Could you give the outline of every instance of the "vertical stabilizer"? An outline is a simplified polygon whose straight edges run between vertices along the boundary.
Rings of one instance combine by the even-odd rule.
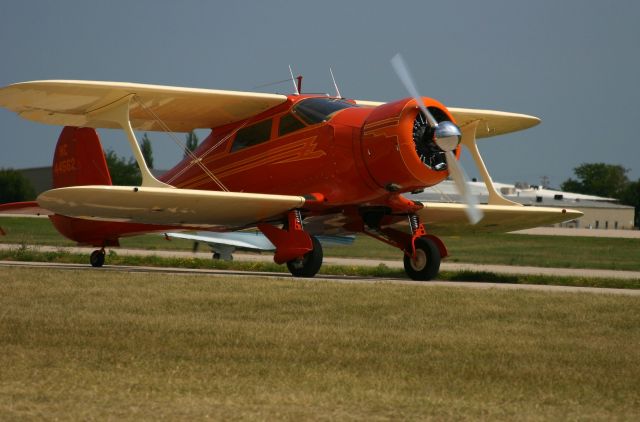
[[[99,138],[96,129],[72,127],[67,126],[62,130],[56,146],[52,168],[53,188],[83,185],[112,185],[111,179]]]

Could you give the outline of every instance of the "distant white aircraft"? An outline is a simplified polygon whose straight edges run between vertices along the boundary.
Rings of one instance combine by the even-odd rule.
[[[545,188],[541,186],[527,185],[518,185],[495,182],[492,183],[495,188],[504,198],[527,205],[535,205],[539,198],[553,200],[561,200],[577,202],[583,201],[606,202],[616,201],[617,199],[557,190]],[[460,202],[458,194],[453,181],[445,180],[436,186],[425,189],[424,192],[406,195],[412,199],[425,201]],[[477,197],[480,202],[486,202],[489,192],[484,182],[472,181],[468,183],[471,194]]]
[[[233,260],[233,253],[237,250],[262,251],[275,251],[276,247],[261,232],[252,231],[248,232],[200,232],[194,233],[170,232],[163,234],[168,238],[176,238],[194,241],[194,252],[196,251],[199,243],[204,243],[208,245],[213,253],[213,259],[220,259],[228,261]],[[349,245],[354,243],[355,235],[331,236],[318,235],[317,238],[323,246],[336,246]]]

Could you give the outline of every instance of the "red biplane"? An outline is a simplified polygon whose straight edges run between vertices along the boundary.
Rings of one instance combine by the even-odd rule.
[[[0,212],[45,213],[59,232],[80,244],[97,246],[89,261],[95,266],[103,266],[106,247],[117,246],[119,238],[143,233],[182,230],[234,231],[257,227],[275,246],[274,262],[286,265],[294,276],[313,277],[320,269],[324,253],[315,236],[364,233],[398,248],[404,256],[405,272],[415,280],[430,280],[438,274],[441,259],[449,254],[437,234],[509,231],[577,218],[579,212],[554,208],[524,207],[505,199],[495,190],[477,149],[476,139],[525,129],[540,123],[538,118],[525,115],[474,109],[448,108],[434,99],[419,96],[400,57],[392,61],[412,97],[386,103],[351,100],[337,96],[300,94],[282,95],[107,82],[53,80],[18,83],[0,89],[0,105],[31,121],[64,126],[56,147],[53,162],[53,189],[40,194],[36,201],[1,205]],[[158,180],[153,176],[146,165],[133,130],[183,132],[208,127],[212,132],[195,151]],[[125,132],[142,175],[141,186],[113,186],[96,128],[120,128]],[[489,191],[488,204],[474,204],[457,161],[461,145],[468,147]],[[414,192],[437,184],[451,176],[455,180],[466,203],[421,203],[406,198],[403,193]]]

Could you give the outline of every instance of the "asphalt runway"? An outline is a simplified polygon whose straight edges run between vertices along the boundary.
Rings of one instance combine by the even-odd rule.
[[[500,274],[513,274],[559,276],[597,278],[640,279],[640,271],[630,271],[566,268],[519,266],[474,264],[450,262],[444,260],[441,265],[441,271],[463,271],[490,272]],[[114,248],[109,250],[114,250],[118,255],[127,256],[149,256],[190,258],[195,257],[202,259],[211,259],[211,252],[169,251]],[[324,257],[323,261],[324,265],[360,266],[368,267],[383,264],[388,267],[402,269],[403,265],[402,259],[399,253],[397,260],[376,260],[357,258]],[[66,251],[70,253],[81,254],[86,254],[88,263],[89,254],[96,248],[80,247],[70,247],[32,246],[33,250],[44,252]],[[238,252],[233,254],[235,260],[239,261],[260,262],[272,262],[273,255],[269,253],[244,253]],[[17,249],[22,245],[14,244],[0,244],[0,250]],[[107,254],[106,265],[109,259]]]
[[[35,262],[0,261],[0,267],[45,268],[59,270],[118,272],[163,274],[174,274],[221,277],[262,277],[268,279],[290,279],[304,281],[372,284],[377,283],[390,283],[404,285],[422,286],[426,288],[443,287],[512,290],[522,290],[548,292],[603,294],[631,296],[640,296],[640,290],[562,286],[493,283],[477,282],[463,282],[439,281],[421,282],[404,279],[382,278],[372,278],[351,276],[317,275],[311,279],[293,277],[288,273],[254,272],[231,270],[147,267],[143,266],[124,266],[106,265],[98,269],[86,264],[70,264]]]

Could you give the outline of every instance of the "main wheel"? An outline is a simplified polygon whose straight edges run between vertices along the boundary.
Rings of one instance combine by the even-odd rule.
[[[294,260],[287,262],[287,266],[291,274],[296,277],[314,277],[321,267],[323,259],[323,253],[321,244],[316,237],[312,236],[311,237],[313,249],[304,255],[302,259]]]
[[[104,250],[96,250],[91,253],[90,258],[90,262],[93,267],[102,267],[105,261],[105,254]]]
[[[431,280],[438,275],[441,259],[439,249],[431,239],[422,237],[416,240],[415,245],[416,251],[415,260],[405,254],[404,259],[404,267],[407,274],[411,279],[419,281],[426,281]]]
[[[220,253],[218,252],[214,252],[212,256],[212,258],[214,261],[223,260],[229,261],[233,261],[233,256],[234,255],[230,254],[224,256]]]

